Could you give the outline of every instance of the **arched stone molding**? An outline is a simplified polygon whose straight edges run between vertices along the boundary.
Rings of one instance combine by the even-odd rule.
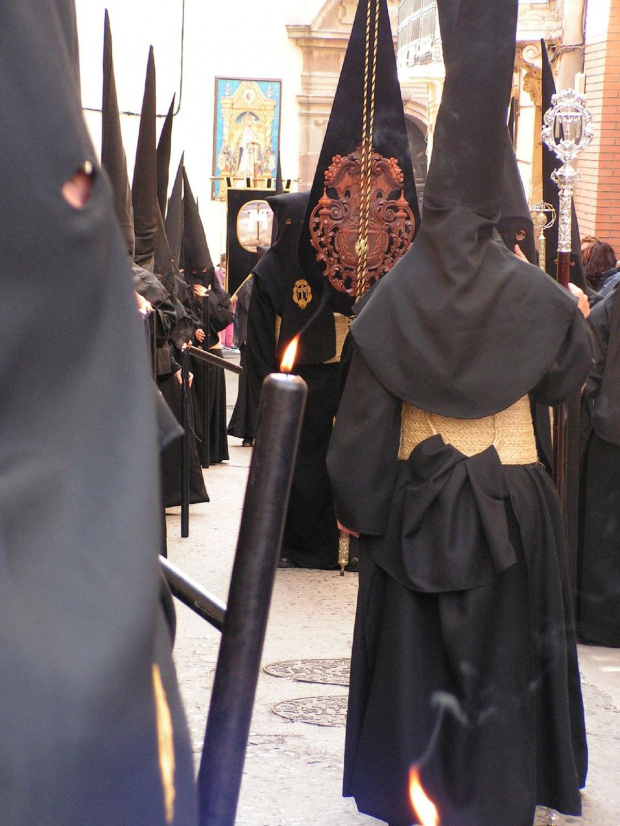
[[[312,21],[292,23],[286,26],[289,36],[303,52],[303,64],[301,82],[301,92],[298,98],[300,122],[300,189],[306,189],[311,186],[323,141],[357,6],[357,0],[327,0]],[[407,112],[425,133],[427,120],[428,98],[425,85],[418,90],[416,83],[411,90],[408,85],[405,100]],[[397,30],[399,0],[387,0],[394,35]]]

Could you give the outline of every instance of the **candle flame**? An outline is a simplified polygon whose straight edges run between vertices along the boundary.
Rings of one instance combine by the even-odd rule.
[[[296,336],[287,347],[281,363],[281,371],[283,372],[290,373],[294,368],[299,342],[299,336]]]
[[[421,826],[439,826],[439,815],[437,809],[425,792],[421,783],[419,768],[413,767],[410,773],[410,797],[416,815],[420,822]]]

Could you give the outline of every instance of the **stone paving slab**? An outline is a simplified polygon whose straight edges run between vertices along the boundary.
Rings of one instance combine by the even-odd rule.
[[[264,673],[260,674],[237,820],[238,826],[366,826],[380,822],[358,813],[352,801],[341,798],[341,783],[344,728],[315,726],[275,716],[272,706],[299,698],[346,697],[347,687],[305,683]],[[262,665],[301,659],[342,659],[350,656],[358,576],[317,571],[279,570],[277,576]],[[211,503],[191,506],[190,539],[180,540],[178,509],[168,511],[169,557],[219,598],[226,601],[251,450],[231,438],[231,461],[204,472]],[[590,778],[584,798],[583,818],[560,817],[559,826],[620,826],[620,651],[584,648],[582,662],[590,751]],[[182,605],[177,604],[178,628],[175,655],[197,760],[200,755],[220,635]],[[536,818],[536,826],[546,823],[542,810]]]

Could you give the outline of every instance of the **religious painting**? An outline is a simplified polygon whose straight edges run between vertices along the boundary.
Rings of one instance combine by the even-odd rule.
[[[213,173],[213,199],[224,200],[228,189],[255,187],[262,189],[275,189],[280,132],[281,94],[282,81],[221,78],[216,78],[215,101],[215,123]]]

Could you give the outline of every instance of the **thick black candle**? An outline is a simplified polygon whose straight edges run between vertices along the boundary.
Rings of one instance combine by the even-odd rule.
[[[297,376],[273,373],[265,379],[261,396],[258,431],[250,471],[214,684],[199,775],[200,826],[234,826],[237,804],[275,573],[280,550],[307,389],[305,382]]]

